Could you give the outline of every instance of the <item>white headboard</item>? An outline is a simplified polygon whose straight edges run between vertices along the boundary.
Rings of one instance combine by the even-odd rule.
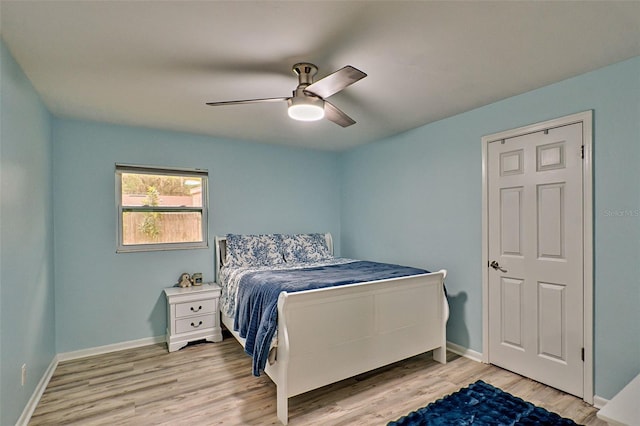
[[[215,236],[215,279],[218,280],[220,269],[223,265],[226,258],[227,249],[226,244],[226,236]],[[330,233],[325,233],[325,238],[329,251],[333,256],[334,250],[332,236]]]

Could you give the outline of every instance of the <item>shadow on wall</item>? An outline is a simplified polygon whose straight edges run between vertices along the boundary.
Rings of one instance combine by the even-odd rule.
[[[469,348],[470,340],[468,330],[466,326],[465,311],[465,305],[468,297],[466,292],[460,292],[455,295],[449,293],[447,298],[448,300],[450,312],[449,319],[447,323],[447,340],[465,348]]]
[[[152,328],[152,336],[161,336],[166,334],[166,329],[167,307],[166,298],[164,292],[160,290],[160,294],[149,316],[149,322]]]

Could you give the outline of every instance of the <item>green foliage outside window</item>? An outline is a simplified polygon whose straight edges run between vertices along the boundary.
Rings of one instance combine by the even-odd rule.
[[[122,188],[123,194],[136,195],[146,193],[149,197],[149,188],[154,188],[158,196],[163,195],[190,195],[190,187],[185,184],[185,178],[177,176],[164,176],[141,174],[122,174]]]
[[[145,213],[143,222],[140,225],[140,229],[144,234],[156,241],[160,235],[160,224],[161,222],[160,213],[154,212]],[[147,197],[145,205],[152,206],[159,206],[159,191],[153,186],[149,186],[146,191]]]

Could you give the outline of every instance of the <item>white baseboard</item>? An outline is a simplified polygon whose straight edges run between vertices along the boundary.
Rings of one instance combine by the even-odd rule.
[[[482,362],[482,353],[466,348],[451,342],[447,341],[447,350],[469,359],[479,362]]]
[[[47,369],[38,383],[32,395],[28,401],[21,415],[17,421],[15,426],[26,426],[30,420],[39,402],[41,397],[45,390],[58,364],[58,360],[56,355],[52,360]]]
[[[593,399],[593,405],[595,408],[600,409],[604,407],[604,406],[610,401],[606,399],[599,396],[595,395]]]
[[[91,348],[74,351],[63,353],[59,353],[57,356],[58,361],[65,361],[113,352],[122,350],[135,348],[160,343],[164,343],[167,337],[163,335],[130,341],[107,345]]]

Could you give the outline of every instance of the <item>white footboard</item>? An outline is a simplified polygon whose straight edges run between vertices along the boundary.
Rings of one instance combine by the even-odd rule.
[[[285,425],[288,421],[288,398],[418,354],[433,350],[434,360],[446,363],[446,323],[449,313],[443,287],[446,270],[434,273],[374,282],[290,293],[281,293],[278,303],[278,337],[277,360],[265,370],[277,386],[277,412],[279,420]]]

